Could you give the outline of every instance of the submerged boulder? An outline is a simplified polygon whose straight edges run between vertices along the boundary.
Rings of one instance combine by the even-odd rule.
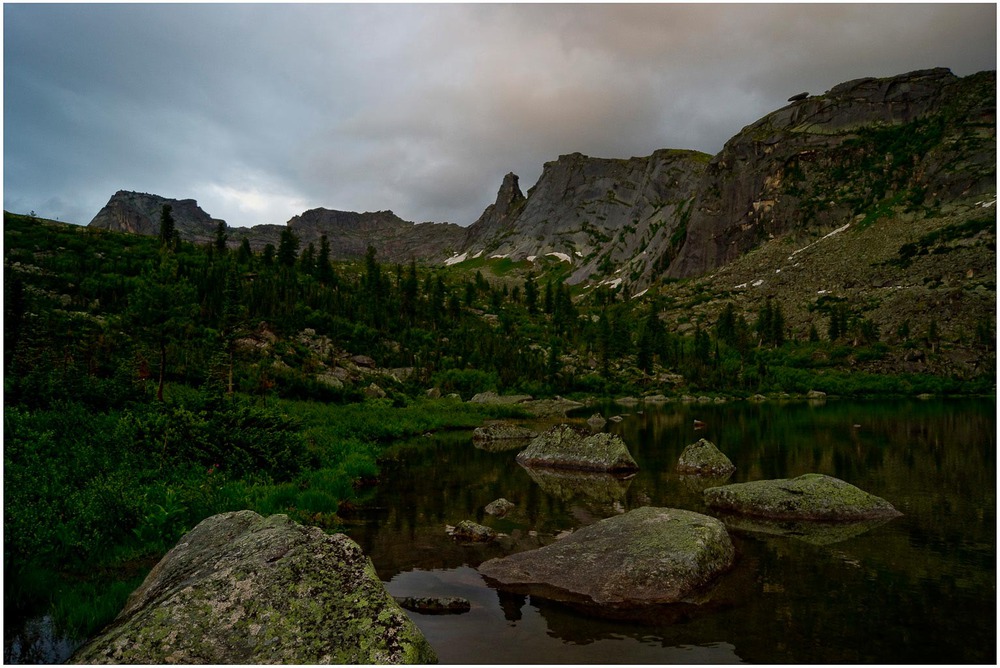
[[[123,610],[112,624],[76,652],[71,663],[155,664],[372,663],[425,663],[437,660],[432,649],[415,625],[384,588],[371,563],[357,544],[342,534],[328,535],[318,528],[301,525],[280,514],[264,518],[250,510],[212,516],[196,526],[155,566],[141,586],[131,594]]]
[[[635,471],[639,468],[624,442],[618,436],[607,433],[590,434],[565,424],[553,428],[533,439],[528,447],[517,456],[517,461],[527,467],[546,467],[596,471]]]
[[[842,480],[821,474],[807,474],[791,479],[764,480],[713,487],[704,491],[705,502],[710,508],[740,514],[773,519],[785,519],[849,521],[895,517],[901,515],[888,501],[868,493]]]
[[[685,447],[679,458],[676,469],[679,473],[715,476],[726,476],[734,471],[735,467],[729,458],[723,453],[711,442],[703,438]]]
[[[541,548],[487,561],[480,565],[479,572],[504,589],[561,602],[622,608],[683,602],[696,602],[703,590],[734,564],[735,550],[723,523],[716,519],[686,510],[644,507],[579,529],[561,540]]]

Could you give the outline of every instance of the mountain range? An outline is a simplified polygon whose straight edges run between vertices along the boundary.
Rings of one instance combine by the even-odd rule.
[[[360,258],[371,244],[383,261],[455,264],[477,257],[537,260],[546,256],[569,264],[566,282],[626,286],[634,294],[660,278],[673,279],[707,275],[773,240],[792,235],[819,238],[847,225],[865,225],[891,211],[920,209],[932,213],[953,202],[994,197],[996,192],[995,71],[960,77],[941,67],[884,78],[865,78],[842,83],[820,95],[795,95],[788,104],[742,129],[714,156],[690,150],[660,149],[645,157],[598,158],[572,153],[545,164],[539,180],[524,194],[515,173],[504,176],[495,201],[469,226],[404,221],[390,211],[358,213],[319,208],[303,212],[282,225],[226,228],[229,245],[239,245],[245,237],[254,251],[275,244],[285,226],[297,233],[303,248],[326,234],[333,259]],[[143,234],[157,234],[161,207],[169,203],[181,238],[202,244],[213,240],[219,223],[190,199],[178,200],[119,190],[90,223],[91,227]]]

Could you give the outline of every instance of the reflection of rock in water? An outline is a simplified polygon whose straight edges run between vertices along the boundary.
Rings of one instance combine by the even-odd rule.
[[[495,590],[499,601],[500,608],[502,609],[505,619],[509,621],[519,621],[522,617],[522,609],[527,600],[527,596],[523,594],[519,594],[500,590]]]
[[[790,537],[818,546],[834,544],[859,536],[892,520],[894,518],[883,518],[853,522],[831,522],[780,520],[772,520],[725,514],[720,517],[729,530],[751,533],[759,533]]]
[[[723,485],[729,480],[733,473],[732,471],[727,474],[718,476],[714,476],[690,474],[683,474],[677,476],[682,486],[688,491],[699,495],[706,489]]]
[[[522,466],[531,478],[545,493],[562,500],[569,501],[576,499],[600,503],[612,504],[623,500],[634,475],[618,475],[607,473],[560,470],[558,469],[544,469]]]
[[[505,438],[507,439],[487,440],[473,440],[473,445],[477,448],[489,452],[501,452],[513,450],[522,450],[531,442],[532,438]]]

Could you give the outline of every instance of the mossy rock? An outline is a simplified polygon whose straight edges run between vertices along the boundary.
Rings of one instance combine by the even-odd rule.
[[[299,525],[283,514],[264,518],[250,510],[211,516],[193,529],[155,566],[141,586],[130,596],[122,612],[111,625],[76,652],[70,663],[159,664],[270,664],[356,663],[367,664],[436,662],[436,656],[417,627],[384,588],[371,563],[357,544],[342,534],[328,535],[318,528]]]
[[[622,440],[618,436],[607,433],[590,434],[566,424],[561,424],[540,435],[529,443],[528,447],[517,456],[517,461],[527,467],[545,467],[591,471],[604,471],[625,472],[638,470],[638,466]]]
[[[716,445],[706,439],[702,438],[686,447],[679,457],[676,469],[679,473],[715,476],[726,476],[734,471],[735,467],[730,459],[718,449]]]
[[[620,608],[700,601],[700,595],[717,577],[731,568],[735,559],[735,550],[723,523],[716,519],[690,511],[667,508],[642,507],[580,529],[560,540],[538,549],[484,562],[478,570],[500,588],[552,600],[579,605]]]
[[[706,505],[716,510],[772,519],[822,520],[831,521],[851,521],[895,517],[901,515],[888,501],[868,493],[842,480],[821,474],[807,474],[791,479],[764,480],[713,487],[703,492]]]

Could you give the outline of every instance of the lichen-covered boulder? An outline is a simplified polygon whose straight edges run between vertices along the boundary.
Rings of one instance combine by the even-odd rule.
[[[713,509],[764,518],[809,520],[850,521],[895,517],[901,515],[888,501],[868,493],[842,480],[821,474],[807,474],[791,479],[764,480],[726,485],[707,489],[703,492],[705,503]]]
[[[732,473],[735,469],[732,461],[711,442],[706,439],[702,438],[686,447],[680,456],[676,468],[679,473],[715,476],[724,476]]]
[[[299,525],[283,514],[264,518],[250,510],[212,516],[194,527],[153,569],[112,624],[73,654],[72,663],[157,664],[171,663],[196,664],[427,663],[437,659],[422,634],[386,590],[358,545],[342,534],[328,535],[318,528]]]
[[[397,602],[405,609],[424,614],[436,615],[451,614],[463,614],[471,610],[471,602],[467,599],[456,597],[396,597]]]
[[[492,528],[467,520],[463,520],[453,527],[449,527],[449,533],[456,540],[464,542],[490,542],[494,540],[498,537],[498,533]]]
[[[499,498],[494,501],[486,505],[484,509],[485,513],[501,518],[505,517],[515,506],[515,504],[504,498]]]
[[[554,427],[535,438],[517,457],[517,461],[526,467],[546,467],[595,471],[611,471],[620,472],[637,470],[638,466],[622,440],[618,436],[607,433],[590,434],[565,424]]]
[[[642,507],[579,529],[563,539],[538,549],[484,562],[478,570],[498,587],[562,602],[620,608],[683,602],[696,602],[700,593],[733,564],[735,557],[734,547],[722,522],[704,515],[680,509]]]
[[[535,438],[539,432],[513,424],[505,422],[496,422],[476,428],[473,432],[473,442],[502,441],[511,440],[520,441],[526,441]]]

